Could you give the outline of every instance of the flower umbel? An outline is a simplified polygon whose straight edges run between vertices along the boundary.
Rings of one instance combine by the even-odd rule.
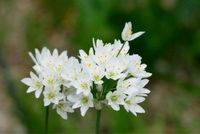
[[[124,42],[115,39],[113,43],[104,43],[101,39],[93,40],[93,47],[90,48],[88,53],[82,50],[79,50],[79,59],[67,56],[67,50],[59,54],[56,48],[51,54],[50,50],[44,47],[41,52],[37,49],[35,49],[35,56],[31,53],[29,53],[35,64],[33,67],[35,73],[30,72],[30,77],[22,79],[23,83],[29,86],[27,93],[34,92],[37,99],[43,94],[44,106],[48,106],[53,104],[53,107],[62,118],[67,119],[67,113],[72,113],[76,109],[80,108],[81,115],[84,116],[89,109],[94,107],[95,109],[100,110],[105,105],[110,106],[114,111],[119,111],[122,105],[128,113],[129,111],[135,115],[146,112],[139,104],[145,100],[145,97],[151,92],[144,87],[149,81],[147,78],[153,75],[145,70],[147,65],[142,63],[142,58],[138,55],[129,53],[130,47],[128,43],[145,33],[143,31],[135,33],[132,33],[132,26],[131,21],[125,24],[121,36]]]

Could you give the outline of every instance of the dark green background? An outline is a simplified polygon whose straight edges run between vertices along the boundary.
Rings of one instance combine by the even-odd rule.
[[[140,114],[136,117],[122,108],[120,112],[116,112],[105,106],[102,114],[101,131],[105,133],[161,134],[195,134],[200,133],[200,47],[200,0],[73,0],[28,0],[0,0],[0,79],[0,93],[3,92],[7,94],[7,98],[11,100],[13,107],[10,112],[22,123],[28,133],[43,133],[44,123],[44,108],[42,99],[35,99],[34,94],[26,94],[26,86],[19,82],[23,77],[27,77],[33,63],[28,55],[28,51],[34,51],[34,48],[41,48],[46,45],[49,49],[57,48],[61,51],[67,49],[69,54],[73,56],[78,55],[78,49],[82,48],[87,51],[92,45],[92,38],[99,38],[107,42],[113,42],[114,39],[120,39],[125,22],[129,21],[133,22],[133,31],[147,31],[144,35],[130,43],[131,47],[131,53],[137,53],[143,57],[143,62],[148,65],[147,70],[153,74],[147,87],[152,91],[147,99],[142,105],[146,111],[146,114]],[[69,114],[69,120],[62,120],[52,109],[50,112],[50,133],[93,133],[95,129],[95,111],[90,109],[84,118],[81,117],[78,110],[73,114]]]

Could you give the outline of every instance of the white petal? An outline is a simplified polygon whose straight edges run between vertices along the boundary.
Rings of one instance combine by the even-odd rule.
[[[126,103],[124,106],[124,108],[128,113],[129,111],[129,107]]]
[[[151,91],[145,88],[143,88],[141,92],[144,93],[148,94],[148,93],[152,92]]]
[[[38,98],[39,98],[42,92],[42,89],[37,89],[35,92],[35,97]]]
[[[106,96],[106,99],[109,100],[110,100],[110,98],[112,94],[112,93],[113,92],[109,91]]]
[[[38,64],[37,61],[31,52],[28,53],[31,58],[35,64]]]
[[[59,99],[57,98],[55,98],[53,99],[50,100],[54,103],[57,104],[59,103]]]
[[[119,105],[115,104],[112,104],[111,106],[115,111],[119,111],[120,109]]]
[[[63,58],[67,58],[67,51],[63,51],[60,55],[59,57]]]
[[[85,116],[86,113],[88,109],[88,107],[85,106],[81,107],[80,111],[81,109],[81,115],[84,116]]]
[[[68,115],[67,117],[67,112],[64,111],[58,108],[57,107],[57,112],[63,119],[67,119]]]
[[[35,89],[31,87],[30,86],[26,92],[29,93],[35,91],[37,89]]]
[[[41,63],[41,55],[38,49],[35,49],[35,53],[36,59],[37,60],[40,65]],[[43,49],[44,51],[44,48]]]
[[[147,78],[151,76],[152,74],[153,73],[149,73],[145,71],[143,71],[143,72],[139,74],[139,77]]]
[[[93,55],[94,53],[93,48],[90,48],[89,51],[89,55]]]
[[[131,113],[133,113],[136,117],[137,115],[137,114],[134,110],[130,109]]]
[[[150,81],[148,79],[145,79],[141,80],[141,81],[139,85],[142,87],[143,87]]]
[[[130,40],[133,40],[137,38],[146,32],[143,31],[141,32],[139,32],[132,34]]]
[[[44,106],[47,106],[51,103],[49,99],[44,98],[43,102],[44,100]]]
[[[81,106],[80,102],[76,102],[72,107],[73,109],[77,108]]]
[[[30,72],[31,79],[32,77],[34,80],[39,78],[32,72]]]
[[[58,50],[56,49],[54,49],[53,54],[54,57],[58,57]]]
[[[135,105],[137,106],[134,106],[134,111],[138,113],[145,113],[144,109],[140,106],[139,105]]]
[[[135,103],[140,103],[144,101],[146,99],[143,97],[136,97],[135,99]]]
[[[20,81],[29,86],[32,86],[32,79],[30,78],[25,78]]]
[[[94,83],[98,85],[102,85],[104,82],[101,80],[97,80],[99,81],[94,81]]]
[[[82,48],[80,51],[79,49],[79,54],[81,59],[83,59],[87,57],[88,56],[85,52],[84,50],[83,52]]]
[[[65,98],[65,95],[63,93],[59,93],[56,97],[60,100]]]
[[[132,30],[132,26],[131,22],[127,22],[129,23],[125,23],[125,25],[121,34],[122,38],[124,41],[128,41],[130,39],[128,39],[131,33],[130,31]]]

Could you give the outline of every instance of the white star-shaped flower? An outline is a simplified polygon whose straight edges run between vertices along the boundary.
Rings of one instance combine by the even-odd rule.
[[[64,99],[65,97],[65,95],[59,91],[62,90],[58,87],[46,87],[43,93],[44,95],[44,106],[47,106],[51,104],[51,103],[58,104],[60,100]]]
[[[21,80],[23,83],[29,86],[30,86],[27,91],[27,93],[29,93],[35,91],[35,97],[38,98],[39,98],[41,93],[43,89],[42,79],[40,75],[39,77],[37,76],[32,72],[30,72],[30,78],[25,78]]]
[[[109,79],[117,80],[117,79],[125,77],[126,73],[124,72],[127,66],[127,65],[122,62],[121,62],[120,58],[116,57],[114,57],[107,63],[106,68],[106,78]]]
[[[91,93],[88,95],[81,94],[77,95],[69,95],[67,98],[68,100],[74,103],[72,107],[73,109],[78,108],[80,107],[81,115],[84,116],[85,116],[86,113],[89,108],[90,107],[94,107],[93,99],[93,95]]]
[[[67,113],[71,113],[74,112],[74,111],[71,106],[71,103],[67,101],[61,101],[57,104],[58,105],[54,104],[53,108],[57,110],[56,111],[63,119],[67,119],[68,118]]]
[[[86,95],[90,94],[92,83],[92,79],[91,81],[89,73],[83,70],[79,75],[79,78],[78,79],[71,82],[71,86],[72,84],[76,89],[77,92],[75,93],[79,94],[82,93]]]
[[[139,97],[132,95],[130,96],[128,96],[125,100],[124,107],[127,112],[129,112],[129,111],[135,115],[136,117],[137,115],[137,113],[145,113],[144,109],[140,106],[137,104],[142,102],[146,99],[143,97]]]
[[[124,100],[126,96],[126,94],[125,96],[122,92],[116,91],[113,92],[109,91],[106,96],[106,100],[108,101],[108,105],[110,105],[115,111],[119,111],[120,109],[119,105],[123,105],[124,104]]]
[[[131,56],[130,57],[130,62],[128,68],[128,69],[132,76],[133,75],[135,77],[142,78],[146,78],[151,76],[152,74],[145,71],[146,65],[147,64],[141,64],[141,59],[142,59],[139,55],[135,54]]]
[[[133,34],[132,31],[132,23],[131,22],[127,22],[126,24],[125,22],[125,25],[121,35],[123,40],[126,41],[131,41],[145,33],[144,31],[138,32]]]

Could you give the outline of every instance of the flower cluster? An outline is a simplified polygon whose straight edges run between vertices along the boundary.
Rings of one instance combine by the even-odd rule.
[[[22,79],[22,82],[29,86],[27,93],[35,92],[35,97],[38,98],[43,94],[44,106],[53,105],[57,112],[62,118],[67,119],[67,113],[75,111],[73,110],[79,108],[83,117],[91,106],[98,110],[100,110],[106,104],[116,111],[120,110],[120,106],[123,106],[127,112],[131,111],[134,115],[145,112],[142,107],[137,105],[145,100],[145,97],[150,91],[144,87],[148,82],[148,78],[152,74],[145,71],[146,65],[141,63],[141,57],[136,54],[129,54],[129,41],[133,40],[143,34],[145,32],[139,32],[132,34],[132,25],[129,21],[125,26],[122,32],[122,38],[124,42],[115,39],[113,43],[105,43],[101,40],[97,39],[96,42],[93,38],[93,47],[89,48],[89,53],[84,52],[83,50],[79,50],[79,60],[74,57],[68,57],[66,51],[62,52],[60,56],[56,48],[52,54],[47,48],[43,48],[40,53],[36,48],[34,57],[32,53],[29,53],[35,64],[33,68],[36,73],[30,72],[30,77]]]

